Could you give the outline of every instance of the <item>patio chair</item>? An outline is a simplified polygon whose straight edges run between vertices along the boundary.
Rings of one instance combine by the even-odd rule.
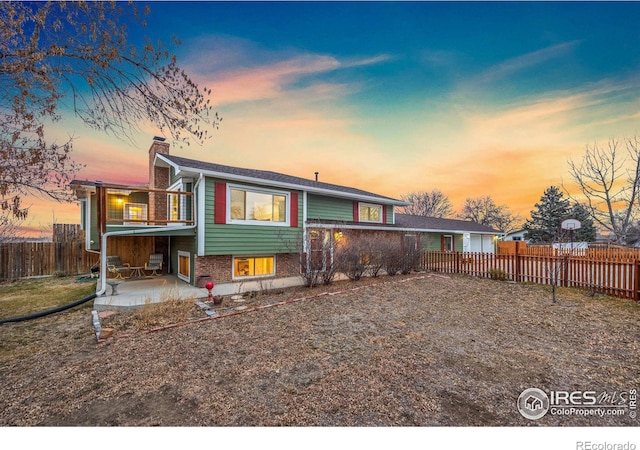
[[[107,256],[107,267],[108,271],[115,274],[115,278],[124,279],[123,273],[130,273],[131,271],[130,264],[128,263],[123,264],[119,256]]]
[[[151,275],[156,276],[161,276],[157,271],[162,270],[163,260],[163,254],[154,253],[150,255],[149,260],[145,265],[144,271],[152,271]]]

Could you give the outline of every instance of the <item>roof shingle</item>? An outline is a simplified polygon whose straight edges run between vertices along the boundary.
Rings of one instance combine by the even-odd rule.
[[[270,171],[253,169],[242,168],[206,162],[170,155],[161,155],[161,157],[169,161],[175,165],[187,169],[193,169],[200,171],[212,172],[256,179],[266,181],[295,185],[301,188],[308,188],[332,191],[355,195],[371,197],[401,205],[403,202],[396,199],[365,191],[360,189],[327,183],[317,181]]]
[[[479,224],[475,222],[463,220],[429,217],[397,213],[395,216],[396,221],[396,225],[405,228],[425,229],[434,230],[460,231],[477,232],[493,234],[500,233],[499,231],[487,226]]]

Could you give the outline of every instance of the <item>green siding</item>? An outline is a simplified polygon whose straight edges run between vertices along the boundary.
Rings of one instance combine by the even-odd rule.
[[[307,198],[308,203],[307,208],[307,219],[313,219],[336,220],[343,221],[353,221],[353,201],[348,199],[343,199],[321,196],[308,193]]]
[[[216,180],[208,177],[205,181],[205,255],[251,255],[285,253],[293,251],[291,243],[300,238],[302,230],[302,192],[294,191],[298,193],[298,227],[227,224],[214,224],[215,181],[227,182],[223,180]],[[246,184],[242,186],[265,188]],[[241,185],[234,182],[233,185]]]
[[[344,221],[353,221],[353,208],[354,200],[329,197],[312,194],[308,194],[308,198],[307,215],[308,219],[318,219]],[[393,223],[393,205],[386,205],[386,223],[389,224]]]
[[[101,243],[99,242],[98,231],[97,205],[97,197],[95,193],[91,193],[90,196],[91,206],[89,214],[90,218],[90,239],[92,242],[89,247],[92,250],[99,250]]]
[[[420,240],[422,249],[429,251],[441,251],[442,248],[441,245],[442,236],[447,235],[452,235],[454,240],[454,251],[463,251],[463,234],[443,233],[421,233]]]
[[[178,181],[181,177],[177,177],[176,174],[175,168],[172,166],[168,169],[169,171],[169,185],[172,185]]]
[[[391,224],[394,223],[393,220],[393,213],[394,209],[393,205],[387,205],[386,208],[386,222],[387,224]]]

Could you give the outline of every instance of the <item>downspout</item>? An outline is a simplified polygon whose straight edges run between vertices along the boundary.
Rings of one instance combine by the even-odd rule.
[[[303,230],[303,252],[308,252],[306,240],[307,226],[307,217],[308,213],[307,209],[308,201],[307,194],[307,190],[303,191],[303,216],[302,220]]]
[[[303,221],[302,244],[302,250],[305,257],[305,269],[308,274],[310,270],[311,259],[310,250],[308,240],[307,220],[308,218],[308,193],[305,189],[303,192]]]
[[[107,287],[106,283],[107,267],[107,238],[112,236],[146,234],[155,233],[159,231],[173,231],[195,229],[197,228],[197,208],[195,207],[197,204],[197,199],[194,199],[194,225],[186,226],[145,229],[107,232],[103,234],[101,239],[100,262],[100,286],[96,293],[96,297],[105,294]],[[201,173],[199,178],[194,186],[194,197],[196,194],[197,188],[203,177]]]

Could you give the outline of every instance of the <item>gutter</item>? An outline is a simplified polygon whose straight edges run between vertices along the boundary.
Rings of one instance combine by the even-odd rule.
[[[106,281],[107,269],[107,238],[114,236],[127,236],[131,235],[156,233],[160,231],[164,232],[179,231],[192,229],[196,229],[198,221],[197,201],[194,201],[194,225],[173,227],[168,227],[144,229],[128,230],[107,232],[102,235],[101,239],[100,262],[100,286],[96,293],[96,296],[104,295],[107,289]],[[203,178],[203,174],[200,174],[200,176],[194,185],[194,196],[199,185]]]
[[[308,228],[329,229],[354,229],[378,231],[396,231],[415,233],[419,232],[426,233],[443,233],[462,234],[464,233],[497,236],[503,234],[498,232],[494,233],[481,231],[457,230],[435,229],[417,228],[399,227],[391,224],[386,226],[381,226],[373,224],[369,225],[341,224],[311,223],[306,225]]]

